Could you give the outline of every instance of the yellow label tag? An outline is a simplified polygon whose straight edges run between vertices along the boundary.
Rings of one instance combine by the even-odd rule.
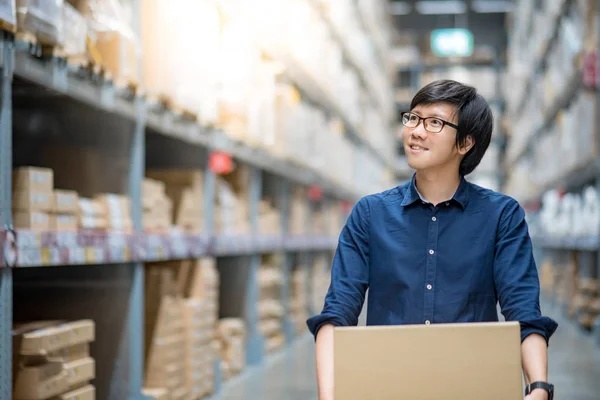
[[[47,265],[51,263],[51,253],[50,248],[45,247],[41,249],[41,264],[43,265]]]
[[[85,250],[85,258],[86,262],[91,263],[96,262],[96,258],[95,249],[94,247],[86,247]]]

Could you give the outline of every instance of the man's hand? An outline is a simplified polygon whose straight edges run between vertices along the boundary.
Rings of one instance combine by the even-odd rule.
[[[524,400],[548,400],[548,396],[549,398],[548,392],[542,389],[536,389],[532,391],[530,395],[526,396]]]

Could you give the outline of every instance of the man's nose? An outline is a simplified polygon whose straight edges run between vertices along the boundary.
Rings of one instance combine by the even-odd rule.
[[[412,129],[411,135],[415,137],[423,140],[427,138],[427,133],[424,127],[424,121],[420,121],[420,122],[416,127]]]

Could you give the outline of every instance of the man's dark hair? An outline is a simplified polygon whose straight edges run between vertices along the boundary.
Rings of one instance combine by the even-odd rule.
[[[452,80],[437,80],[423,87],[413,98],[410,106],[411,110],[417,106],[438,103],[446,103],[456,106],[458,114],[458,129],[456,139],[457,146],[464,145],[468,136],[472,137],[474,145],[462,160],[458,172],[463,176],[470,174],[478,166],[490,143],[493,129],[493,114],[486,100],[479,94],[475,88]]]

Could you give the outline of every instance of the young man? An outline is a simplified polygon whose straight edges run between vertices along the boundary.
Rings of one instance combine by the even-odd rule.
[[[489,105],[473,88],[454,81],[444,80],[431,83],[420,90],[412,101],[410,111],[402,115],[404,145],[408,163],[416,172],[410,182],[385,192],[364,197],[356,204],[341,233],[332,268],[331,282],[322,313],[307,320],[309,329],[316,337],[317,374],[320,400],[333,400],[333,326],[356,326],[369,287],[367,325],[420,324],[497,321],[497,302],[506,320],[520,322],[521,328],[523,370],[527,385],[532,384],[526,400],[548,400],[553,387],[547,382],[547,342],[557,327],[556,322],[541,315],[539,303],[539,282],[524,212],[514,199],[467,182],[464,177],[473,171],[480,162],[490,143],[493,127],[493,116]]]

